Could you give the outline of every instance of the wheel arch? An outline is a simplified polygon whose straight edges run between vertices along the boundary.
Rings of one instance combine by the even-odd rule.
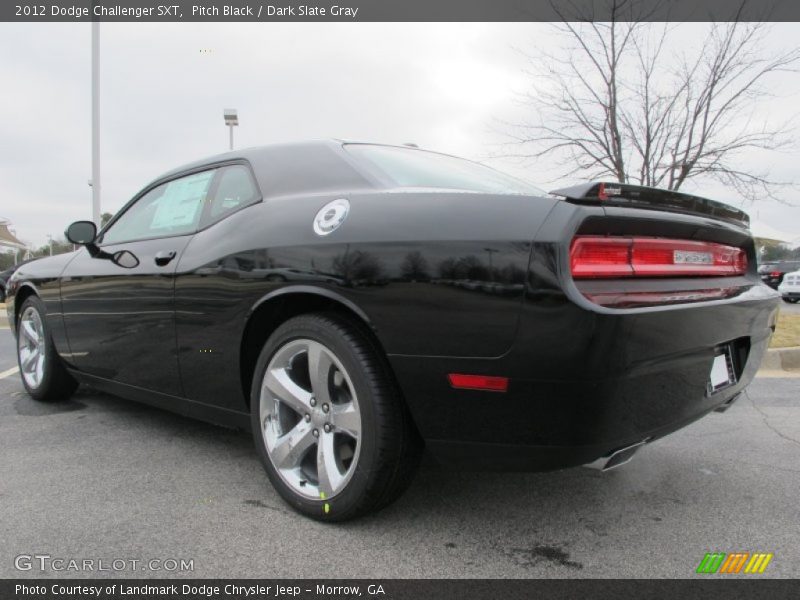
[[[25,301],[31,296],[39,296],[38,292],[33,284],[29,282],[25,282],[20,284],[14,296],[14,331],[16,331],[19,319],[21,308]]]
[[[304,314],[315,312],[332,312],[344,316],[357,325],[372,341],[385,363],[390,375],[396,383],[396,379],[385,350],[369,317],[353,302],[332,290],[304,285],[282,287],[264,296],[251,307],[242,336],[240,351],[240,378],[243,394],[248,407],[250,403],[250,390],[256,363],[264,344],[271,334],[283,323],[289,319]]]

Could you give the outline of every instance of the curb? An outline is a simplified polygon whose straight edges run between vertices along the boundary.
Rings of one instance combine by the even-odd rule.
[[[771,348],[766,351],[759,370],[782,371],[800,370],[800,346],[796,347],[778,348]]]

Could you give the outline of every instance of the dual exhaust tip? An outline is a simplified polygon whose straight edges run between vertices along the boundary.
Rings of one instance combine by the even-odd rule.
[[[607,455],[599,458],[589,463],[584,464],[585,467],[601,471],[607,471],[623,465],[629,462],[637,451],[649,441],[649,437],[639,442],[619,449],[618,449]]]
[[[650,437],[639,442],[616,450],[605,456],[599,458],[582,466],[602,471],[607,471],[623,465],[631,461],[634,455],[639,449],[650,441]],[[724,403],[714,409],[717,412],[725,412],[741,396],[741,392],[736,394]]]

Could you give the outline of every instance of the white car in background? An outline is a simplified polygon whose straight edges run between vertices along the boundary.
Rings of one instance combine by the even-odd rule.
[[[785,302],[794,303],[798,302],[800,299],[800,270],[788,273],[787,272],[777,290],[781,293],[782,298]]]

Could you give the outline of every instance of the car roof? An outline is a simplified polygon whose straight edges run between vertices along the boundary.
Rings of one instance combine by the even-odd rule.
[[[161,182],[189,172],[224,163],[245,161],[251,165],[263,196],[269,197],[311,192],[324,192],[344,190],[373,189],[375,185],[357,169],[354,161],[343,151],[341,140],[319,140],[302,142],[266,145],[235,150],[219,154],[188,163],[164,173],[149,184],[148,188]]]
[[[264,197],[287,195],[299,193],[365,189],[374,189],[375,185],[355,166],[356,162],[341,148],[345,142],[333,139],[266,145],[235,150],[188,163],[162,174],[147,187],[182,174],[223,163],[246,161],[251,165]]]

